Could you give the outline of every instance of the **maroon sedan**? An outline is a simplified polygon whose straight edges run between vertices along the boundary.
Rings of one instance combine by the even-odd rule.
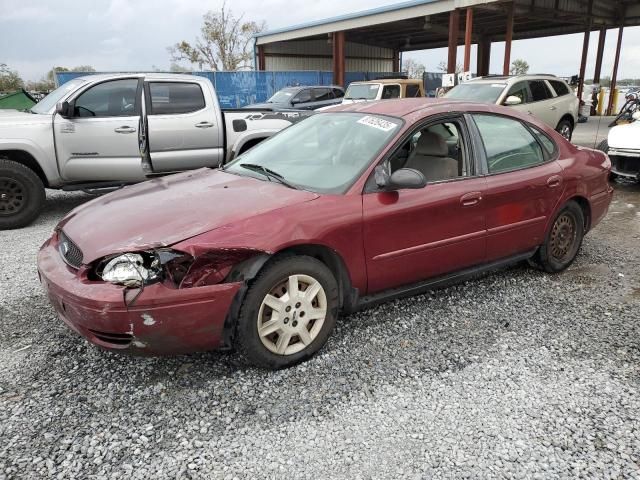
[[[498,266],[526,260],[549,272],[560,272],[573,263],[586,233],[605,217],[613,194],[608,182],[610,160],[604,153],[575,147],[536,119],[501,107],[439,100],[412,99],[344,106],[310,117],[251,150],[220,170],[203,170],[160,178],[101,197],[74,210],[59,225],[39,253],[38,264],[42,282],[59,316],[68,326],[102,348],[148,354],[175,354],[233,346],[253,364],[270,368],[286,367],[308,358],[325,344],[339,315],[386,298],[412,294]]]

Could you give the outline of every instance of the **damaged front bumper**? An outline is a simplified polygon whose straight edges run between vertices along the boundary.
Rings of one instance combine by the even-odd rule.
[[[616,174],[616,175],[629,178],[640,179],[640,150],[618,149],[610,148],[608,154],[612,163],[612,173]]]
[[[172,355],[211,350],[222,347],[225,321],[235,297],[243,283],[229,283],[181,289],[171,288],[162,283],[147,285],[132,305],[124,299],[132,294],[124,287],[89,279],[85,269],[76,270],[66,264],[51,240],[44,244],[38,255],[38,269],[41,282],[52,304],[59,316],[70,328],[100,347],[111,350],[125,351],[141,355]]]

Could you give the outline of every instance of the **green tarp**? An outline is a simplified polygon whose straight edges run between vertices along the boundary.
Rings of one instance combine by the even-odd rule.
[[[23,89],[17,91],[0,97],[0,109],[9,109],[26,110],[31,108],[37,103],[33,97],[27,92]]]

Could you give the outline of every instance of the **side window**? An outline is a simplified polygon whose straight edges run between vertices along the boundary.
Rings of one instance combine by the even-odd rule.
[[[124,79],[111,81],[98,84],[88,89],[77,98],[74,103],[74,115],[80,117],[106,117],[129,116],[136,115],[139,100],[137,97],[138,79]]]
[[[420,88],[418,85],[412,84],[408,84],[406,87],[406,94],[407,98],[415,98],[420,96]]]
[[[532,97],[534,102],[546,100],[552,97],[552,95],[547,86],[545,82],[541,80],[535,80],[529,82],[530,89]]]
[[[474,115],[473,117],[480,132],[486,154],[489,173],[493,174],[540,165],[546,160],[539,143],[524,125],[518,121],[504,117],[489,115]]]
[[[327,88],[323,88],[321,89],[314,89],[314,94],[315,100],[313,101],[325,101],[330,100],[334,98],[332,92],[332,90]]]
[[[569,88],[564,82],[555,80],[551,80],[550,83],[558,96],[561,96],[568,95],[570,92]]]
[[[409,168],[421,171],[429,183],[445,181],[470,176],[467,155],[463,140],[462,129],[457,120],[432,124],[417,131],[396,151],[389,161],[390,174],[401,168]]]
[[[557,151],[557,147],[553,140],[540,130],[532,125],[528,125],[534,133],[536,137],[540,142],[542,144],[548,155],[550,157]]]
[[[385,85],[383,88],[382,95],[381,99],[389,99],[400,98],[401,92],[400,85]]]
[[[531,102],[531,100],[526,82],[521,82],[512,86],[507,95],[505,99],[511,96],[515,96],[520,98],[522,104],[529,103]]]
[[[169,114],[181,114],[194,112],[205,108],[205,99],[201,87],[196,83],[160,82],[152,82],[148,85],[151,98],[151,109],[150,114],[154,115]]]
[[[333,91],[335,98],[340,98],[344,97],[344,91],[340,89],[336,88],[334,88]]]
[[[304,89],[306,90],[302,90],[293,98],[295,99],[291,100],[297,103],[305,103],[313,101],[312,92],[310,89]]]

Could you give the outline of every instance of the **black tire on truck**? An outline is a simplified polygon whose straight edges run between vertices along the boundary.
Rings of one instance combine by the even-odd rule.
[[[24,165],[8,159],[0,159],[0,230],[16,229],[27,226],[39,216],[45,201],[45,191],[43,183],[36,173]]]

